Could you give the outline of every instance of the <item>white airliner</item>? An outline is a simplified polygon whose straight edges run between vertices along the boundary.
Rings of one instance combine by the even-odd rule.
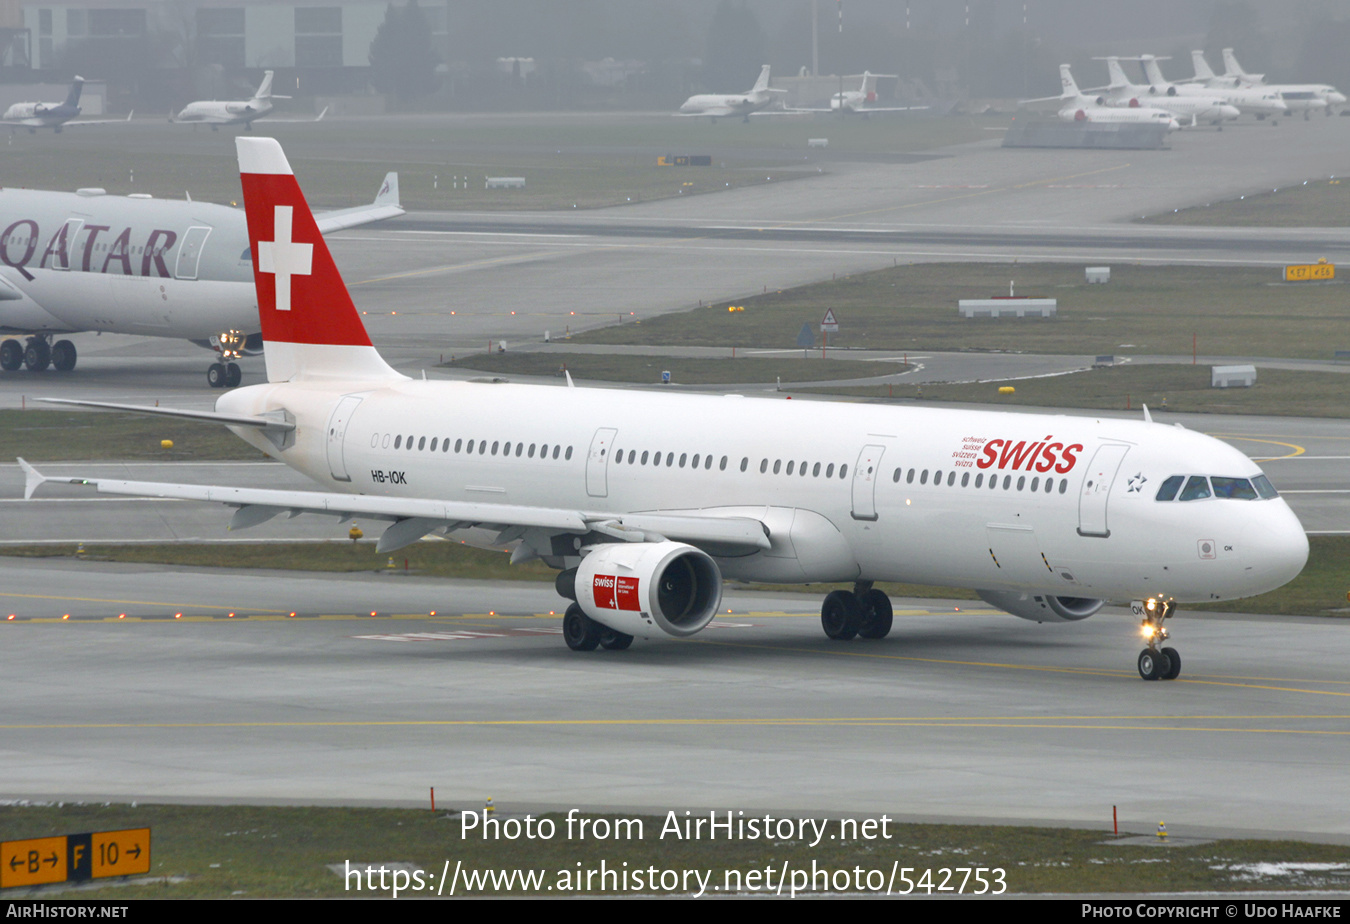
[[[221,395],[214,412],[132,409],[222,422],[249,443],[314,479],[327,490],[312,492],[44,476],[22,459],[28,497],[47,480],[92,485],[101,493],[214,501],[236,508],[231,529],[302,512],[389,522],[376,547],[383,554],[436,532],[557,567],[559,593],[574,600],[562,621],[566,643],[574,649],[627,648],[634,636],[687,638],[705,628],[718,612],[723,578],[777,582],[853,582],[823,599],[822,626],[831,639],[880,639],[892,629],[892,604],[872,583],[889,579],[976,589],[989,604],[1038,623],[1091,617],[1105,602],[1140,601],[1146,646],[1137,663],[1145,679],[1175,678],[1182,667],[1177,650],[1162,645],[1176,603],[1225,600],[1274,590],[1300,573],[1309,552],[1303,528],[1255,463],[1233,448],[1201,433],[1149,421],[627,391],[593,388],[412,380],[391,370],[372,345],[281,148],[273,138],[239,138],[237,142],[263,328],[268,382]]]
[[[1172,113],[1157,108],[1139,105],[1137,99],[1127,106],[1107,106],[1102,97],[1090,97],[1080,90],[1071,74],[1070,65],[1061,63],[1060,69],[1063,92],[1057,97],[1022,100],[1021,104],[1055,101],[1062,103],[1058,113],[1059,120],[1076,122],[1151,124],[1164,126],[1169,132],[1179,128],[1180,124]]]
[[[116,196],[94,187],[71,192],[0,188],[0,337],[0,371],[13,372],[25,365],[32,372],[73,370],[77,357],[75,343],[56,335],[92,331],[186,339],[221,354],[206,370],[211,387],[238,386],[242,372],[234,359],[262,348],[245,216],[241,210],[211,203],[150,198],[146,195]],[[400,215],[397,174],[389,173],[371,204],[321,214],[318,226],[326,233]]]
[[[1306,120],[1312,112],[1320,111],[1329,116],[1333,107],[1343,105],[1347,100],[1346,96],[1331,85],[1323,84],[1266,84],[1262,74],[1248,74],[1241,67],[1232,48],[1223,48],[1222,53],[1225,64],[1225,77],[1237,81],[1241,86],[1254,87],[1277,92],[1291,111],[1302,111]]]
[[[785,94],[785,90],[770,89],[768,85],[770,77],[770,65],[764,65],[758,79],[751,90],[741,94],[703,94],[692,96],[685,101],[676,116],[702,116],[715,120],[720,117],[741,117],[747,122],[750,114],[766,108],[773,102],[776,95]]]
[[[130,121],[132,113],[124,120],[84,120],[72,122],[81,112],[79,104],[84,78],[76,76],[65,101],[60,103],[24,102],[12,104],[0,119],[16,127],[25,127],[34,135],[38,128],[51,128],[58,134],[67,123],[76,126],[101,125],[116,122]]]
[[[251,130],[253,121],[268,116],[273,110],[272,99],[290,99],[291,97],[271,94],[273,71],[267,70],[258,89],[251,100],[231,101],[197,101],[189,103],[171,121],[187,123],[207,123],[216,131],[221,125],[244,124],[247,130]],[[268,121],[320,121],[328,111],[326,107],[313,120],[284,120],[272,119]]]
[[[1087,91],[1087,93],[1103,92],[1105,104],[1115,106],[1137,106],[1143,104],[1169,112],[1178,117],[1188,119],[1193,127],[1202,120],[1222,128],[1222,122],[1238,119],[1241,113],[1238,108],[1226,102],[1217,90],[1204,93],[1179,92],[1161,80],[1152,81],[1153,73],[1149,73],[1151,85],[1137,85],[1131,82],[1125,72],[1117,55],[1094,59],[1105,61],[1111,82],[1108,86]]]

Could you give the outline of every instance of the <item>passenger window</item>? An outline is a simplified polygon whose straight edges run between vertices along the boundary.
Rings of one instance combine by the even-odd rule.
[[[426,437],[424,436],[419,438],[418,445],[418,450],[420,451],[426,449]]]
[[[906,478],[906,484],[912,484],[914,480],[917,470],[912,469],[908,471]]]
[[[775,460],[773,464],[773,474],[778,475],[781,469],[781,460]]]
[[[496,456],[498,452],[500,444],[500,441],[493,441],[491,449],[491,455]]]
[[[766,473],[768,464],[768,459],[761,460],[760,470],[761,474]]]
[[[786,473],[788,475],[792,475],[794,471],[795,461],[789,460],[787,464]]]
[[[573,453],[573,447],[569,446],[566,450],[565,455],[565,460],[571,460]]]
[[[947,481],[947,486],[953,486],[955,482],[955,471],[953,471],[948,474]]]
[[[699,467],[700,459],[700,454],[694,454],[691,460],[691,468],[697,469]]]
[[[524,443],[517,443],[516,446],[515,453],[516,457],[520,457],[524,449]]]
[[[552,451],[552,459],[557,460],[559,456],[561,446],[555,445]]]
[[[839,477],[842,479],[846,477],[847,473],[848,466],[846,464],[840,466],[840,470]]]
[[[1003,490],[1009,490],[1011,483],[1011,475],[1005,475],[1003,483]]]
[[[687,453],[682,453],[679,457],[678,465],[680,468],[684,468],[686,464],[688,458]]]
[[[974,486],[977,488],[981,488],[983,483],[983,473],[977,473],[975,480]]]
[[[1160,487],[1156,495],[1155,500],[1160,501],[1173,501],[1185,480],[1185,476],[1175,475],[1166,479]]]
[[[965,472],[962,476],[961,485],[963,488],[968,486],[970,481],[970,472]]]
[[[1026,482],[1025,476],[1019,476],[1017,483],[1017,489],[1019,492],[1023,490]]]
[[[398,450],[401,446],[402,439],[401,435],[396,435],[394,441],[394,448]]]
[[[1208,479],[1203,476],[1191,476],[1182,491],[1179,500],[1184,501],[1207,498],[1211,496]]]
[[[1060,479],[1059,492],[1061,494],[1065,494],[1067,489],[1067,479]]]
[[[710,454],[705,457],[704,468],[706,470],[710,470],[713,462],[713,458],[711,454]],[[722,467],[725,468],[725,457],[723,457]]]
[[[928,475],[928,470],[924,469],[920,476],[920,485],[927,485]]]
[[[387,433],[382,436],[381,444],[381,448],[388,448],[390,440],[390,434]]]
[[[1033,477],[1030,487],[1030,491],[1034,493],[1039,490],[1039,477]]]
[[[379,434],[372,434],[371,444],[371,448],[376,448],[378,443],[379,438]]]
[[[826,473],[826,478],[832,478],[833,476],[835,467],[833,463],[827,464]]]
[[[647,464],[649,456],[649,451],[643,451],[640,458],[640,464]]]

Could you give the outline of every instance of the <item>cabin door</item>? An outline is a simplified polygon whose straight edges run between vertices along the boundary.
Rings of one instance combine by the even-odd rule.
[[[609,458],[612,453],[617,430],[612,428],[601,428],[596,431],[588,454],[586,475],[588,495],[592,497],[607,497],[607,466]]]
[[[852,517],[856,520],[874,521],[878,519],[875,502],[875,488],[877,477],[880,472],[880,463],[885,447],[878,445],[867,445],[860,453],[854,471],[852,483]]]
[[[350,482],[351,478],[346,467],[343,449],[345,433],[355,409],[363,399],[357,396],[345,396],[340,401],[329,420],[326,443],[328,463],[331,475],[336,481]]]
[[[1129,446],[1117,443],[1106,443],[1098,448],[1085,472],[1080,497],[1078,534],[1082,536],[1109,537],[1108,514],[1108,502],[1112,486]]]

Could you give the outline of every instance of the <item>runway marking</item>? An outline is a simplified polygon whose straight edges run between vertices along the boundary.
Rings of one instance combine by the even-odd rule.
[[[1110,167],[1063,176],[1049,178],[1008,186],[987,188],[965,194],[880,208],[842,214],[812,221],[786,222],[782,224],[812,224],[818,221],[842,220],[863,215],[929,206],[946,202],[962,200],[1004,191],[1022,189],[1037,186],[1046,186],[1067,180],[1128,168],[1132,165],[1127,163]]]
[[[508,256],[453,264],[444,264],[421,270],[416,270],[351,282],[348,286],[356,286],[411,277],[428,275],[514,262],[523,262],[556,255],[547,251],[529,254],[512,254]]]
[[[1286,447],[1295,451],[1283,456],[1269,458],[1253,459],[1257,462],[1265,462],[1295,458],[1304,455],[1307,450],[1303,447],[1292,443],[1275,440],[1258,438],[1236,434],[1216,433],[1209,433],[1205,435],[1231,441],[1241,441],[1261,443]]]
[[[861,717],[805,717],[673,718],[655,719],[619,718],[563,719],[482,719],[260,722],[256,721],[218,722],[0,724],[0,731],[40,730],[210,729],[233,728],[275,729],[279,728],[502,727],[792,727],[868,727],[989,728],[1109,731],[1158,731],[1325,736],[1336,737],[1350,736],[1350,729],[1240,728],[1182,723],[1193,717],[1181,716],[1163,720],[1153,716],[1085,716],[1051,717],[1031,721],[1024,717]],[[1312,716],[1263,716],[1235,718],[1326,720],[1344,721],[1350,716]],[[1198,719],[1228,718],[1201,715]]]
[[[1062,667],[995,662],[984,662],[885,654],[875,652],[835,650],[816,648],[807,650],[774,645],[714,641],[697,639],[692,642],[702,644],[808,654],[822,654],[849,657],[975,667],[985,667],[1009,670],[1057,673],[1122,678],[1135,678],[1136,672],[1125,670]],[[1350,697],[1350,691],[1320,690],[1272,685],[1278,683],[1298,683],[1340,685],[1350,685],[1350,681],[1328,680],[1287,680],[1279,678],[1225,678],[1221,675],[1213,679],[1202,677],[1181,677],[1165,683],[1223,686],[1338,697]]]

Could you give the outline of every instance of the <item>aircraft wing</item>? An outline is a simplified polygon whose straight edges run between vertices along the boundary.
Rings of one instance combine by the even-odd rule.
[[[326,107],[316,116],[312,118],[276,118],[269,114],[260,118],[259,121],[264,120],[269,123],[293,123],[300,122],[309,123],[322,121],[328,111],[329,107]],[[273,96],[272,99],[289,99],[292,97]]]
[[[400,204],[399,197],[398,176],[397,172],[390,172],[386,176],[372,204],[320,213],[315,216],[320,232],[325,234],[403,215],[405,211]]]
[[[672,114],[678,117],[729,117],[743,114],[742,110],[736,110],[729,107],[717,107],[696,112],[677,112]]]
[[[519,538],[524,529],[541,529],[552,533],[582,535],[594,532],[627,541],[638,542],[666,539],[753,551],[771,548],[767,526],[754,518],[652,513],[628,514],[578,511],[573,509],[322,492],[263,489],[73,477],[46,477],[20,457],[18,461],[25,474],[26,500],[45,482],[88,485],[105,494],[215,502],[237,508],[228,528],[244,529],[285,513],[292,517],[304,513],[337,516],[343,521],[356,517],[393,521],[381,536],[376,551],[383,553],[404,547],[437,530],[481,527],[501,530],[503,541]]]
[[[61,126],[62,129],[86,126],[92,126],[114,124],[124,124],[130,122],[135,113],[133,109],[125,119],[77,119],[65,122]]]

